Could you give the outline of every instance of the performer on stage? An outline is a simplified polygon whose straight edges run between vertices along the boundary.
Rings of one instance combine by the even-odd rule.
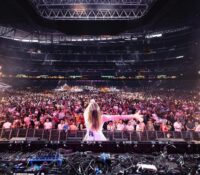
[[[135,114],[131,115],[105,115],[101,113],[99,105],[94,101],[96,100],[91,100],[87,108],[85,109],[84,114],[84,118],[87,132],[83,140],[84,141],[107,141],[107,139],[104,135],[102,131],[104,122],[117,120],[122,119],[122,120],[135,119],[139,121],[144,118],[143,117],[143,116],[139,114],[140,112],[140,111]]]

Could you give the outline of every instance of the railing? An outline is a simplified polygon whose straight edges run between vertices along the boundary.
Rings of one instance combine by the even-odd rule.
[[[10,140],[13,138],[22,138],[26,139],[37,138],[41,140],[48,141],[56,142],[71,141],[82,141],[82,140],[85,135],[86,131],[84,130],[72,131],[68,131],[66,132],[62,130],[58,130],[54,129],[50,130],[38,129],[0,129],[0,139],[3,140]],[[133,131],[134,132],[120,131],[113,131],[115,132],[108,131],[104,131],[105,136],[111,141],[156,141],[164,139],[173,139],[178,141],[182,141],[186,140],[188,141],[195,140],[199,140],[200,142],[200,132],[191,132],[187,131],[177,132],[172,131],[168,132],[152,131],[139,132]]]

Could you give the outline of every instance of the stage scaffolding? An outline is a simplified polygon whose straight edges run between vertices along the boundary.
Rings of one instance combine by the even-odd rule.
[[[41,17],[51,20],[133,20],[142,18],[150,9],[152,5],[157,1],[155,0],[29,0],[32,4],[34,7],[36,11]]]

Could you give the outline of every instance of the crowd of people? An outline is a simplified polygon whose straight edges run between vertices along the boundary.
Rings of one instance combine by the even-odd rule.
[[[124,92],[126,91],[104,93],[100,92],[82,92],[74,93],[49,91],[38,93],[27,91],[9,91],[0,94],[1,95],[0,102],[0,127],[5,129],[18,128],[51,129],[66,130],[84,130],[85,126],[83,113],[88,104],[91,99],[95,99],[103,114],[118,115],[134,114],[137,110],[142,114],[143,118],[139,120],[134,119],[126,120],[109,121],[104,124],[104,129],[112,131],[118,130],[123,131],[164,131],[162,132],[171,131],[193,131],[200,132],[200,94],[197,92],[178,92],[174,91],[172,92],[168,91],[156,92],[151,91],[145,92]]]

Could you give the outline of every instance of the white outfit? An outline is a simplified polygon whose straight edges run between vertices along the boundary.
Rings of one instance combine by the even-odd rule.
[[[58,130],[63,130],[64,129],[64,125],[66,124],[58,124]]]
[[[133,125],[126,125],[126,127],[125,127],[127,131],[134,131],[135,129]]]
[[[123,131],[125,127],[124,124],[118,123],[116,129],[116,130],[121,131]]]
[[[87,119],[85,115],[84,114],[86,129],[87,131],[85,136],[83,140],[84,141],[107,141],[107,138],[104,136],[103,131],[103,126],[104,122],[110,121],[113,120],[125,119],[129,119],[130,115],[122,115],[124,116],[116,115],[103,115],[102,118],[103,121],[101,127],[100,125],[100,129],[97,131],[90,129],[90,127],[87,121]],[[122,123],[122,125],[124,129],[124,125]],[[137,114],[136,117],[138,117]]]
[[[175,122],[174,124],[174,128],[176,132],[181,132],[182,128],[182,124],[179,122]]]
[[[85,134],[84,141],[107,141],[107,140],[102,131],[103,127],[102,128],[103,124],[98,131],[91,130],[87,129],[86,136]]]
[[[200,132],[200,125],[197,125],[196,129],[195,130],[196,132]]]
[[[115,129],[115,125],[114,124],[112,125],[108,125],[107,128],[108,131],[114,131]]]
[[[44,129],[52,129],[52,123],[50,122],[45,122],[44,125]]]
[[[99,129],[100,130],[93,130],[89,128],[89,123],[88,125],[87,120],[85,120],[86,127],[86,131],[87,131],[85,136],[83,140],[86,141],[107,141],[107,140],[102,131],[103,130],[103,126],[104,122],[102,123]]]
[[[3,124],[3,128],[6,129],[10,129],[12,124],[10,122],[6,122]]]
[[[136,125],[136,131],[143,132],[145,127],[145,124],[144,123],[140,123]]]
[[[91,126],[88,121],[88,115],[89,117],[88,113],[88,109],[87,107],[84,113],[84,118],[85,122],[86,130],[87,131],[85,136],[83,140],[84,141],[107,141],[107,138],[104,136],[103,131],[103,126],[104,122],[115,120],[124,119],[130,119],[140,117],[142,117],[138,114],[134,115],[136,116],[130,115],[122,115],[124,116],[118,115],[102,115],[102,123],[98,130],[93,130],[91,127]],[[88,104],[91,105],[91,104],[92,103]]]
[[[86,130],[87,131],[85,136],[83,140],[84,141],[107,141],[106,137],[104,135],[102,129],[103,131],[103,125],[105,121],[102,120],[102,122],[101,125],[98,130],[96,130],[92,129],[90,123],[88,121],[89,111],[88,107],[90,106],[88,106],[85,111],[84,114],[84,118],[85,122]],[[92,103],[95,103],[91,101],[89,105],[92,105]],[[105,117],[103,116],[102,116],[102,119]],[[100,110],[99,108],[98,110]]]

